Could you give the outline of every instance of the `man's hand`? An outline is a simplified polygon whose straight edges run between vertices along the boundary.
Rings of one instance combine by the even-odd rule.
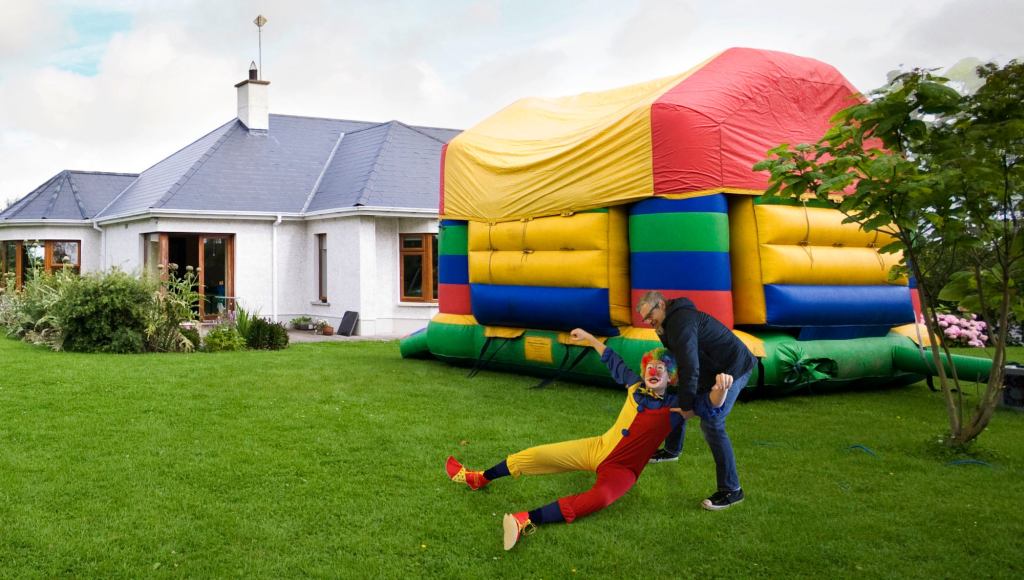
[[[734,378],[731,374],[721,373],[716,376],[716,381],[709,395],[709,400],[714,408],[720,408],[724,403],[728,390],[733,385]]]
[[[692,411],[684,411],[680,408],[676,407],[677,408],[670,408],[670,412],[676,413],[680,415],[687,420],[693,418],[696,414]]]

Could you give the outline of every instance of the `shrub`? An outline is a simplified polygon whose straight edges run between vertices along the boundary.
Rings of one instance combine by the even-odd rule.
[[[191,347],[183,350],[187,352],[199,349],[201,342],[201,337],[198,329],[192,325],[187,327],[181,327],[179,331],[182,337],[190,343]]]
[[[990,338],[986,335],[987,325],[984,321],[978,320],[975,314],[967,314],[962,318],[952,314],[940,314],[936,314],[936,320],[943,333],[943,338],[952,346],[984,347]]]
[[[244,350],[246,347],[246,340],[238,332],[235,327],[228,324],[220,324],[212,329],[206,334],[204,342],[204,350],[208,352],[227,352]]]
[[[55,286],[59,291],[59,298],[52,303],[50,310],[63,335],[63,348],[70,351],[131,353],[144,351],[148,317],[153,305],[154,289],[149,281],[139,279],[122,272],[115,270],[105,274],[90,274],[79,277],[68,275]]]
[[[249,335],[250,337],[252,323],[258,316],[258,312],[251,312],[243,308],[240,304],[236,304],[235,310],[233,314],[233,322],[240,335],[248,340]]]
[[[248,333],[245,335],[248,346],[253,349],[276,350],[284,349],[288,346],[289,340],[286,328],[280,323],[274,323],[262,318],[251,318],[248,328]]]
[[[153,294],[153,307],[147,311],[146,332],[146,348],[151,351],[167,351],[190,352],[199,346],[199,336],[197,331],[187,335],[182,327],[183,323],[194,323],[197,319],[197,308],[199,297],[196,287],[196,275],[190,270],[181,278],[171,273],[166,281],[150,281],[149,284],[154,287]]]

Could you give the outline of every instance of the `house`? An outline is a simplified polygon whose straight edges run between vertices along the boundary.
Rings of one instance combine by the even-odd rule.
[[[247,80],[237,84],[238,116],[139,174],[63,171],[0,213],[0,265],[20,285],[33,264],[51,270],[65,264],[83,273],[113,269],[158,275],[172,266],[182,275],[189,266],[199,272],[200,315],[212,320],[236,303],[280,322],[303,314],[337,324],[347,310],[359,313],[358,335],[399,335],[421,328],[437,311],[437,216],[441,150],[459,131],[407,125],[397,121],[381,123],[269,114],[267,81],[258,80],[253,68]]]

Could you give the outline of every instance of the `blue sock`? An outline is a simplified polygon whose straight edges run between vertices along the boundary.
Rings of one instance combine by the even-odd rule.
[[[492,481],[497,478],[508,476],[510,475],[510,473],[505,460],[504,460],[485,471],[483,474],[488,481]]]
[[[564,518],[557,501],[556,501],[529,512],[529,517],[532,523],[536,525],[551,523],[565,522]]]

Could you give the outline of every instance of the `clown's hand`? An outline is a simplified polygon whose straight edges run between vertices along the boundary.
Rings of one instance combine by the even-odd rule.
[[[580,328],[574,328],[570,333],[571,338],[576,341],[584,341],[588,342],[595,338],[591,334],[584,330]]]
[[[710,392],[709,397],[711,405],[715,408],[719,408],[723,406],[728,390],[732,386],[734,378],[731,374],[721,373],[716,376],[716,381]]]
[[[716,381],[714,387],[713,385],[712,390],[721,390],[726,391],[732,386],[734,379],[732,375],[724,373],[719,373],[716,377]]]
[[[599,354],[603,354],[605,349],[605,345],[590,333],[580,328],[575,328],[569,333],[571,338],[575,341],[579,342],[583,342],[594,348]]]

